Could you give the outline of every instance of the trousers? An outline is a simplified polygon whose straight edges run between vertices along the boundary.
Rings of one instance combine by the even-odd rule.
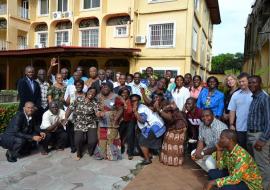
[[[208,173],[209,179],[209,180],[213,180],[224,177],[229,176],[229,174],[227,170],[221,170],[215,169],[211,169],[211,171],[210,169]],[[232,185],[226,185],[220,188],[217,189],[221,190],[249,190],[248,186],[243,182],[238,183],[240,184]]]
[[[269,190],[270,188],[270,141],[269,139],[263,147],[261,151],[257,151],[254,147],[255,144],[257,140],[258,140],[262,133],[261,132],[255,133],[249,133],[248,131],[247,136],[247,146],[249,153],[253,156],[255,161],[257,164],[262,176],[263,180],[263,184],[264,190]]]
[[[87,146],[89,155],[92,156],[94,152],[97,142],[97,128],[89,128],[87,132],[79,131],[75,131],[74,137],[75,145],[75,146],[77,150],[77,155],[78,157],[82,157],[84,141],[85,142],[87,138]]]

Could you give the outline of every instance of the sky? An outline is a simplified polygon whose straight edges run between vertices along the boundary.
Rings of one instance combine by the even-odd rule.
[[[248,16],[251,12],[251,7],[255,0],[219,0],[219,4],[221,17],[221,21],[222,21],[220,25],[214,25],[213,48],[213,55],[217,55],[223,53],[231,53],[242,52],[243,54],[244,48],[244,44],[245,32],[244,28],[246,24]]]

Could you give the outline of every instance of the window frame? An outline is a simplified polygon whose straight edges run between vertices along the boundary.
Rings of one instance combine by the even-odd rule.
[[[48,31],[37,31],[39,32],[34,32],[36,33],[36,37],[35,41],[36,43],[34,44],[40,44],[40,40],[39,35],[42,34],[47,34],[47,39],[46,40],[45,47],[48,47]]]
[[[59,11],[59,7],[58,0],[57,1],[57,12],[63,12],[61,13],[66,12],[70,11],[69,10],[69,0],[66,0],[67,2],[67,10],[64,11],[63,8],[63,3],[62,5],[62,9],[63,10]],[[65,0],[61,0],[62,2],[65,1]]]
[[[80,37],[79,35],[80,42],[79,40],[80,43],[79,43],[81,47],[99,47],[99,40],[100,30],[98,26],[96,27],[91,27],[83,28],[79,28],[80,35],[79,33]],[[91,30],[92,29],[98,29],[98,39],[97,46],[82,46],[82,31]]]
[[[81,0],[80,11],[89,11],[90,10],[94,11],[95,10],[99,10],[101,6],[102,2],[103,1],[99,0],[100,2],[100,6],[99,7],[91,8],[86,8],[85,10],[84,5],[84,0]]]
[[[114,38],[127,38],[129,35],[129,29],[128,24],[124,24],[126,25],[115,25],[114,28]],[[126,34],[120,35],[118,35],[118,31],[117,28],[122,28],[125,27],[126,29]]]
[[[46,14],[41,14],[41,0],[38,0],[38,6],[37,7],[38,11],[36,12],[38,12],[38,16],[48,16],[50,12],[49,0],[47,0],[47,4],[48,8],[47,6],[48,10],[47,8],[48,13]]]
[[[147,48],[165,49],[174,48],[176,47],[176,21],[164,21],[160,22],[156,22],[148,23],[147,28]],[[166,45],[152,46],[151,43],[151,33],[150,26],[153,25],[161,25],[164,24],[173,24],[173,44],[171,45]]]
[[[56,30],[55,33],[55,46],[61,46],[61,44],[59,45],[57,45],[57,33],[64,32],[68,32],[68,42],[63,42],[63,41],[60,43],[71,43],[71,34],[70,36],[71,32],[71,29],[64,29],[60,30]]]
[[[164,71],[164,75],[166,71],[177,71],[176,77],[178,75],[180,75],[180,68],[176,67],[153,67],[154,72],[155,74],[155,70],[159,70]],[[140,72],[143,73],[144,69],[145,71],[147,67],[140,67]]]

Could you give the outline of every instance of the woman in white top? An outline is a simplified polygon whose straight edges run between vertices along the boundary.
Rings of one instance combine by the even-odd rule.
[[[182,111],[184,107],[184,105],[186,101],[190,96],[189,88],[188,90],[185,86],[184,88],[184,77],[182,75],[178,75],[175,79],[175,82],[176,86],[172,91],[172,96],[175,103],[180,111]]]

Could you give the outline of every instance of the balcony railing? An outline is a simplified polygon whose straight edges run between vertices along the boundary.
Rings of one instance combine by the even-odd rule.
[[[18,10],[18,16],[24,19],[29,19],[29,10],[25,8],[21,7],[19,7]]]
[[[0,15],[5,15],[7,12],[7,8],[6,4],[0,4]]]
[[[5,50],[7,50],[8,46],[8,43],[4,40],[0,40],[0,51]]]

